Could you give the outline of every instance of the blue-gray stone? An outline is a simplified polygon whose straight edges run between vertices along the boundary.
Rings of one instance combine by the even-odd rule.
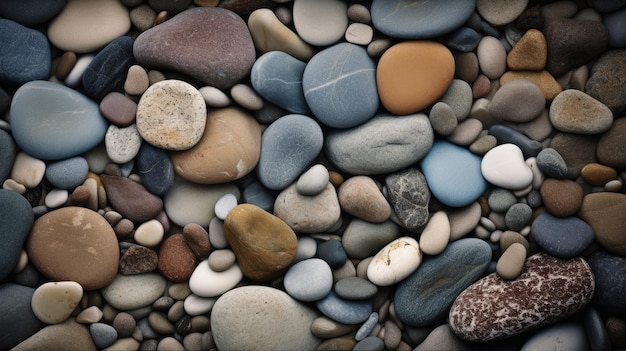
[[[421,112],[413,115],[399,116],[388,114],[379,114],[369,121],[357,127],[345,130],[337,130],[331,131],[327,134],[325,144],[325,151],[328,158],[335,166],[346,173],[362,175],[371,175],[388,173],[401,170],[414,164],[423,158],[429,151],[433,143],[433,131],[427,116]]]
[[[420,232],[428,222],[429,216],[428,206],[430,201],[431,195],[426,179],[420,171],[413,167],[402,171],[390,174],[385,179],[385,184],[387,189],[389,202],[392,206],[396,215],[404,228],[414,232]]]
[[[368,318],[363,324],[357,331],[355,335],[355,339],[356,341],[360,341],[364,339],[370,334],[377,324],[379,319],[379,314],[376,312],[372,312]]]
[[[99,111],[99,106],[94,101],[75,91],[63,85],[46,81],[32,81],[21,86],[15,93],[11,107],[11,124],[14,140],[25,152],[34,157],[46,160],[57,160],[70,158],[86,152],[101,143],[104,138],[108,125],[106,121]]]
[[[45,172],[45,177],[54,187],[62,189],[72,189],[82,184],[86,180],[89,170],[89,166],[87,160],[79,155],[71,158],[63,160],[52,162],[47,165]]]
[[[320,153],[324,140],[324,136],[320,126],[311,118],[303,115],[291,114],[278,119],[265,130],[262,136],[260,157],[257,168],[257,172],[259,179],[264,186],[273,190],[280,190],[285,188],[297,179],[300,175]]]
[[[5,83],[13,85],[20,85],[30,81],[41,79],[47,79],[51,69],[51,56],[50,45],[45,35],[40,32],[22,25],[11,20],[0,18],[0,47],[3,47],[0,51],[0,83]]]
[[[123,88],[128,70],[135,62],[133,54],[133,46],[134,40],[128,36],[123,36],[114,40],[105,46],[94,58],[87,67],[82,78],[82,84],[86,94],[95,100],[100,101],[109,93],[114,91],[119,92],[123,92]]]
[[[255,181],[245,186],[242,193],[242,199],[243,203],[248,203],[253,204],[271,213],[272,213],[276,197],[275,192],[268,189],[259,181]]]
[[[462,27],[447,35],[444,40],[444,44],[450,49],[455,50],[462,52],[468,52],[472,51],[477,48],[478,44],[482,38],[480,34],[473,29],[468,27]]]
[[[0,318],[0,348],[7,350],[11,349],[18,344],[37,332],[45,326],[34,314],[31,307],[31,302],[35,289],[17,284],[9,282],[0,285],[0,314],[3,318]]]
[[[67,1],[68,0],[2,0],[0,3],[0,17],[12,20],[26,26],[30,26],[30,27],[42,24],[57,15],[64,7]]]
[[[357,324],[362,323],[368,319],[372,311],[372,307],[370,301],[353,301],[341,299],[332,291],[324,298],[316,303],[317,308],[327,317],[337,322],[345,324]]]
[[[433,145],[430,151],[421,161],[421,167],[431,192],[440,201],[444,204],[453,207],[463,207],[469,205],[480,197],[487,187],[487,183],[482,175],[481,168],[481,157],[474,154],[467,149],[446,141],[436,141]]]
[[[374,297],[378,291],[378,287],[366,279],[356,276],[352,277],[348,277],[341,279],[335,283],[334,290],[339,297],[349,300],[366,300]]]
[[[488,133],[496,138],[499,144],[511,143],[517,145],[521,150],[525,159],[531,157],[536,157],[543,148],[543,145],[538,141],[531,139],[522,133],[512,128],[502,124],[495,124],[489,128]]]
[[[539,247],[551,255],[558,258],[573,258],[578,256],[593,243],[595,235],[592,228],[584,221],[577,217],[568,217],[562,218],[553,216],[548,213],[543,213],[534,220],[531,226],[532,237]]]
[[[302,88],[302,79],[306,64],[303,62],[282,51],[271,51],[260,56],[255,62],[251,70],[251,82],[253,87],[256,92],[269,101],[281,107],[290,112],[300,114],[311,114],[306,102]]]
[[[340,241],[335,239],[330,239],[322,242],[318,245],[316,253],[316,257],[317,257],[325,261],[332,269],[338,268],[344,265],[347,259],[347,255]]]
[[[34,219],[34,215],[30,203],[21,195],[11,190],[0,189],[0,241],[3,245],[0,245],[0,280],[6,278],[12,271],[17,263],[23,245],[31,229]]]
[[[542,173],[548,177],[552,178],[556,178],[563,179],[567,176],[567,172],[568,168],[566,163],[562,156],[555,149],[551,148],[546,148],[541,150],[537,156],[536,159],[537,166]]]
[[[587,338],[591,347],[591,350],[600,351],[611,351],[611,343],[605,323],[597,309],[591,307],[587,307],[584,314],[584,325],[586,332]]]
[[[463,238],[449,244],[440,255],[426,257],[415,272],[399,283],[394,295],[394,303],[397,316],[402,322],[410,326],[432,326],[444,319],[457,296],[465,289],[480,278],[488,267],[492,257],[492,249],[485,241],[475,238]]]
[[[146,189],[153,194],[160,196],[165,194],[174,182],[175,178],[174,168],[168,154],[165,150],[158,148],[144,142],[141,147],[135,159],[137,164],[137,168],[143,184]]]
[[[383,340],[375,336],[368,336],[362,340],[357,343],[352,350],[355,351],[382,351],[386,348]]]
[[[33,264],[29,262],[24,269],[17,273],[12,276],[15,283],[25,286],[29,287],[36,288],[40,285],[45,282],[44,278],[45,279]]]
[[[111,345],[117,340],[118,336],[117,332],[114,327],[108,324],[102,323],[94,323],[89,326],[90,333],[94,342],[98,348],[102,349],[106,348]]]
[[[333,284],[333,277],[331,268],[324,260],[317,258],[310,258],[299,262],[290,267],[284,275],[283,284],[287,293],[294,298],[301,301],[316,301],[322,299],[332,290]]]
[[[340,43],[323,50],[311,58],[305,68],[302,79],[302,87],[307,104],[315,116],[321,123],[334,128],[350,128],[361,124],[371,119],[377,111],[380,104],[376,84],[376,65],[363,47],[348,43]]]
[[[511,206],[505,213],[505,223],[507,227],[511,230],[516,231],[521,231],[530,221],[532,217],[532,210],[529,205],[522,203],[516,203]]]
[[[517,199],[513,193],[510,190],[502,188],[494,188],[489,194],[487,198],[488,204],[490,209],[495,212],[500,213],[505,213],[513,204],[517,203]]]
[[[586,259],[594,274],[596,286],[594,291],[593,304],[604,313],[608,313],[621,318],[626,318],[626,301],[623,294],[626,290],[626,257],[611,254],[605,251],[596,251],[588,257]]]
[[[160,336],[150,325],[147,317],[141,319],[137,321],[137,327],[141,332],[144,339],[155,339],[159,337]]]
[[[450,32],[462,26],[471,16],[476,5],[476,0],[398,0],[394,1],[384,0],[373,0],[371,7],[372,22],[376,29],[388,36],[409,39],[420,39],[433,38]]]
[[[614,12],[605,14],[602,19],[602,21],[606,28],[608,33],[609,39],[609,46],[616,49],[621,49],[626,48],[626,7]]]
[[[0,153],[3,157],[0,157],[0,182],[4,182],[9,175],[13,165],[16,156],[17,150],[13,139],[10,134],[1,129],[0,130]]]
[[[9,108],[11,103],[11,96],[7,93],[5,89],[3,89],[0,85],[0,115],[4,115],[6,111],[8,111]]]
[[[612,12],[621,8],[626,7],[626,0],[589,0],[587,3],[592,7],[601,13]]]
[[[526,196],[527,203],[533,210],[536,209],[541,208],[539,207],[543,206],[543,201],[540,194],[539,190],[535,189],[532,189]]]

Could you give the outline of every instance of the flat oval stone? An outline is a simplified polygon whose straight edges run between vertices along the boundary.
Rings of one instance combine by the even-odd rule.
[[[103,349],[113,344],[118,339],[118,335],[116,331],[112,326],[105,323],[94,323],[89,325],[90,333],[95,343],[98,348]]]
[[[397,115],[405,115],[418,112],[433,104],[446,92],[454,77],[455,63],[452,53],[442,44],[432,41],[406,41],[392,46],[384,52],[379,61],[376,71],[376,82],[381,103],[390,112]]]
[[[550,107],[550,120],[556,129],[563,132],[582,134],[599,134],[608,130],[611,126],[613,122],[613,115],[610,109],[605,105],[585,93],[575,89],[568,89],[556,96]]]
[[[626,134],[626,120],[621,118],[615,120],[610,129],[599,138],[596,151],[598,161],[605,165],[621,169],[626,169],[626,153],[622,147],[621,141],[623,141]]]
[[[320,153],[324,140],[324,136],[320,127],[315,120],[307,116],[292,114],[279,118],[264,130],[261,140],[261,151],[257,169],[259,180],[268,188],[274,190],[280,190],[285,188],[295,180],[302,172]]]
[[[502,43],[496,38],[492,36],[484,36],[479,43],[477,49],[477,54],[480,70],[490,79],[497,79],[501,77],[506,70],[506,51]]]
[[[0,231],[2,235],[3,244],[0,248],[0,279],[6,278],[13,270],[18,262],[23,245],[29,235],[34,219],[33,211],[29,202],[24,197],[17,193],[10,190],[0,189]]]
[[[563,89],[556,79],[546,70],[540,71],[506,71],[499,79],[501,87],[515,80],[521,79],[525,79],[530,81],[537,85],[543,94],[546,101],[552,101]]]
[[[242,271],[237,263],[233,264],[230,268],[220,272],[214,270],[208,265],[208,260],[200,261],[189,279],[189,287],[192,293],[198,296],[207,298],[220,296],[232,289],[240,282],[243,277]]]
[[[489,105],[489,114],[498,120],[514,122],[527,122],[536,118],[544,111],[546,100],[540,88],[529,80],[519,79],[510,82],[497,90],[492,99]]]
[[[436,141],[433,145],[430,151],[421,162],[421,167],[423,171],[430,190],[435,197],[443,203],[449,206],[456,207],[463,207],[468,205],[478,199],[486,189],[487,184],[481,172],[481,161],[480,157],[461,147],[445,141]]]
[[[344,299],[353,300],[364,300],[369,299],[375,296],[378,291],[378,288],[368,280],[357,276],[358,277],[349,277],[341,279],[337,281],[334,287],[334,292],[340,297]]]
[[[134,56],[140,64],[150,67],[171,69],[195,78],[206,84],[222,89],[230,88],[244,77],[249,74],[255,59],[254,44],[248,28],[243,20],[231,11],[216,7],[197,7],[185,10],[171,19],[140,34],[136,39],[133,50]],[[164,41],[172,45],[163,46]],[[196,35],[189,35],[191,30]]]
[[[86,1],[78,0],[69,0],[64,8],[52,21],[48,27],[48,38],[53,45],[61,50],[82,53],[92,52],[103,47],[110,42],[126,33],[130,28],[131,24],[129,16],[129,11],[122,3],[112,0],[103,1],[93,0]]]
[[[35,291],[32,297],[31,306],[35,315],[42,321],[47,324],[57,324],[63,322],[69,317],[83,297],[83,288],[77,282],[71,281],[62,281],[58,282],[50,282],[40,285]]]
[[[102,296],[106,302],[116,309],[124,311],[132,310],[148,306],[155,302],[162,295],[165,290],[167,282],[165,278],[157,273],[144,273],[133,275],[124,275],[118,274],[112,282],[101,290]]]
[[[541,184],[540,193],[543,203],[547,211],[554,216],[559,217],[567,217],[575,215],[579,210],[583,202],[583,188],[577,182],[567,179],[558,179],[548,178]]]
[[[329,318],[337,322],[345,324],[356,324],[361,323],[367,320],[372,311],[372,307],[370,303],[366,301],[356,301],[346,300],[339,297],[332,290],[325,298],[317,302],[316,305],[319,311]]]
[[[484,240],[473,238],[464,238],[450,243],[441,254],[434,256],[427,256],[415,272],[398,284],[394,297],[395,310],[400,321],[411,326],[429,326],[434,325],[445,317],[458,294],[482,276],[491,260],[491,248]]]
[[[112,207],[118,212],[128,219],[141,222],[153,219],[163,210],[163,203],[161,199],[147,191],[144,186],[128,178],[117,176],[111,176],[103,174],[99,177],[107,193],[107,199]]]
[[[296,188],[296,184],[294,183],[279,193],[274,204],[274,214],[285,222],[295,231],[299,233],[321,233],[329,229],[339,221],[341,210],[336,191],[333,185],[330,182],[321,193],[315,196],[304,196],[298,193]]]
[[[293,23],[298,34],[303,40],[312,45],[319,46],[325,46],[333,44],[343,37],[348,25],[347,6],[345,2],[338,0],[312,0],[295,0],[293,6]]]
[[[488,151],[483,158],[481,164],[481,171],[485,179],[494,185],[511,190],[517,190],[522,189],[531,184],[533,177],[532,172],[525,162],[521,150],[515,144],[502,144]]]
[[[47,160],[58,160],[76,156],[93,148],[103,140],[107,129],[107,122],[101,115],[97,104],[83,95],[62,85],[45,81],[31,81],[21,86],[14,95],[11,106],[11,130],[16,143],[31,156]],[[48,124],[48,128],[41,127]]]
[[[437,37],[457,29],[469,19],[475,8],[475,1],[451,1],[444,3],[433,1],[401,1],[395,4],[384,0],[374,0],[371,6],[372,21],[377,30],[391,37],[410,39],[421,39]]]
[[[40,184],[45,174],[46,165],[43,161],[33,157],[23,152],[18,152],[11,170],[10,178],[16,182],[23,185],[28,188],[34,188]]]
[[[30,81],[41,79],[47,79],[51,69],[51,59],[50,46],[45,35],[38,31],[24,26],[8,19],[0,19],[0,45],[5,48],[0,55],[0,60],[2,63],[0,70],[0,82],[7,83],[13,85],[20,85]]]
[[[541,248],[554,257],[567,259],[577,257],[586,249],[591,245],[595,238],[593,229],[584,221],[575,216],[564,218],[555,217],[548,213],[545,213],[538,216],[533,222],[531,228],[532,236],[534,240]]]
[[[513,243],[505,250],[497,261],[496,270],[497,274],[503,279],[508,280],[515,280],[521,273],[526,259],[527,251],[524,245],[517,243]]]
[[[158,196],[163,196],[172,185],[175,177],[173,165],[168,154],[165,150],[155,147],[148,143],[143,143],[141,146],[135,159],[139,175],[143,185],[149,192]]]
[[[321,341],[311,333],[311,326],[318,314],[312,309],[296,301],[283,291],[265,286],[244,286],[232,290],[219,297],[212,309],[210,318],[211,324],[211,330],[215,344],[218,349],[251,349],[276,350],[286,347],[299,350],[315,350]],[[263,324],[263,328],[258,327]]]
[[[181,234],[175,234],[168,237],[161,243],[158,254],[158,270],[164,277],[170,281],[177,282],[184,282],[188,281],[196,266],[197,262],[196,256],[187,243],[183,235]]]
[[[54,186],[61,189],[73,189],[83,183],[87,177],[89,171],[88,164],[85,158],[78,156],[67,159],[48,163],[46,167],[45,176],[48,181]]]
[[[527,259],[521,275],[515,281],[506,281],[493,273],[481,279],[466,289],[456,298],[449,314],[450,326],[456,335],[465,340],[486,342],[516,335],[557,321],[584,308],[592,298],[595,283],[593,273],[588,264],[581,258],[564,260],[555,258],[544,253],[538,253]],[[529,318],[519,319],[519,315],[528,315]]]
[[[348,179],[338,188],[338,199],[342,209],[348,213],[353,215],[358,218],[375,223],[379,223],[388,219],[391,214],[391,206],[378,187],[372,178],[365,176],[356,176]]]
[[[590,225],[595,234],[595,239],[605,248],[613,254],[622,255],[626,254],[626,237],[621,229],[626,212],[626,195],[617,193],[601,192],[599,193],[592,193],[585,196],[581,207],[578,216]]]
[[[350,128],[370,120],[378,110],[379,102],[377,88],[376,66],[364,48],[353,44],[345,43],[340,43],[323,50],[313,56],[306,66],[302,78],[302,86],[307,104],[315,116],[321,123],[334,128]],[[343,62],[337,65],[336,62]]]
[[[514,1],[498,0],[494,1],[484,0],[478,0],[476,4],[476,10],[486,21],[495,26],[501,26],[512,22],[522,14],[528,4],[528,0],[518,0]]]
[[[415,271],[419,266],[422,260],[422,254],[419,248],[418,242],[412,237],[402,237],[393,241],[387,245],[376,254],[368,266],[367,273],[367,278],[373,283],[379,286],[388,286],[399,282]]]
[[[617,173],[615,169],[598,163],[590,163],[581,168],[581,177],[589,184],[595,186],[603,186],[608,183],[608,182],[617,178]]]
[[[443,211],[438,211],[431,216],[420,236],[419,243],[420,250],[425,254],[430,255],[437,255],[444,251],[450,239],[450,224],[447,213]]]
[[[458,121],[454,111],[449,105],[443,102],[436,102],[431,108],[429,115],[429,120],[434,131],[441,135],[446,136],[451,135],[454,131],[458,125]]]
[[[87,95],[98,101],[102,100],[105,96],[111,92],[119,92],[123,91],[124,82],[129,68],[134,63],[134,59],[132,50],[133,46],[133,39],[128,36],[120,36],[108,44],[89,62],[82,75],[82,85]],[[65,81],[69,80],[69,76]]]
[[[373,223],[357,219],[352,219],[346,228],[342,236],[342,245],[349,257],[359,259],[364,259],[375,254],[387,244],[392,241],[400,237],[401,227],[390,220],[380,223]]]
[[[110,92],[101,100],[99,106],[101,114],[111,123],[121,127],[126,127],[134,123],[136,117],[137,103],[120,92]]]
[[[90,290],[102,288],[108,285],[114,280],[118,269],[119,253],[117,238],[110,224],[96,212],[85,208],[69,206],[46,213],[35,221],[25,246],[29,259],[42,274],[53,280],[68,280],[77,282],[86,290]]]
[[[426,115],[420,113],[406,116],[396,116],[388,114],[381,114],[376,116],[369,121],[357,127],[345,130],[331,131],[327,134],[324,147],[328,159],[342,171],[353,174],[364,175],[383,174],[403,169],[417,162],[427,154],[433,143],[433,131]]]
[[[325,297],[333,289],[333,279],[332,272],[329,265],[323,260],[318,258],[311,258],[299,262],[290,267],[285,274],[283,283],[285,287],[285,291],[294,298],[301,301],[316,301]]]
[[[588,256],[587,261],[593,271],[596,283],[594,299],[593,304],[603,312],[612,315],[620,316],[623,319],[626,314],[626,309],[621,298],[621,293],[626,286],[625,272],[626,260],[622,255],[615,255],[602,250],[599,250]]]

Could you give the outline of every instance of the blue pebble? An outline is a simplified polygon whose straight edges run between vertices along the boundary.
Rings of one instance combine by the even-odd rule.
[[[293,114],[279,118],[266,129],[262,136],[260,157],[257,167],[257,172],[259,179],[264,186],[272,190],[281,190],[293,183],[319,154],[323,146],[324,137],[321,127],[312,118],[302,115]]]
[[[0,182],[4,182],[9,175],[13,165],[16,156],[17,150],[13,139],[10,134],[1,129],[0,130],[0,153],[3,157],[0,157]]]
[[[164,150],[153,146],[148,143],[143,143],[135,159],[137,164],[137,168],[143,184],[146,189],[153,194],[160,196],[166,193],[173,183],[175,179],[174,168],[169,157],[168,153]]]
[[[92,323],[89,327],[92,338],[97,347],[101,349],[106,348],[111,345],[117,340],[118,336],[117,332],[114,327],[108,324],[104,323]]]
[[[5,83],[13,85],[20,85],[30,81],[48,78],[51,68],[51,53],[49,43],[45,35],[40,32],[22,25],[10,20],[0,18],[0,47],[3,47],[0,51],[0,83]]]
[[[626,299],[624,299],[624,293],[626,290],[626,257],[611,254],[605,251],[596,251],[585,259],[590,266],[594,274],[595,279],[594,306],[604,313],[622,318],[626,318]]]
[[[449,0],[445,1],[435,0],[424,0],[420,1],[402,0],[397,1],[381,0],[373,0],[371,7],[372,22],[375,28],[382,33],[392,37],[410,39],[424,39],[437,37],[450,32],[462,26],[471,17],[476,5],[476,0]]]
[[[603,19],[603,23],[608,32],[609,40],[609,46],[616,49],[621,49],[626,48],[626,7],[611,13],[604,14]]]
[[[332,290],[325,298],[316,303],[317,308],[327,317],[337,322],[345,324],[357,324],[365,322],[369,317],[372,311],[372,307],[370,301],[350,301],[339,298]]]
[[[299,262],[290,267],[284,275],[283,284],[287,293],[294,298],[301,301],[316,301],[322,299],[330,292],[333,287],[333,277],[331,268],[324,260],[317,258],[310,258]]]
[[[3,349],[9,350],[43,328],[46,325],[38,319],[33,312],[31,306],[31,302],[35,289],[10,282],[0,285],[0,314],[3,316],[0,319],[0,330],[3,330],[0,334],[0,344]]]
[[[315,116],[321,123],[334,128],[349,128],[362,124],[372,118],[379,108],[379,100],[376,82],[376,66],[364,48],[353,44],[345,43],[340,43],[323,50],[313,56],[306,66],[303,74],[302,85],[306,102]]]
[[[500,124],[495,124],[489,128],[488,133],[496,137],[498,144],[512,143],[518,146],[521,150],[525,159],[531,157],[536,157],[543,148],[543,145],[538,141],[531,139],[522,133],[510,127]]]
[[[544,251],[553,256],[559,258],[573,258],[578,256],[591,245],[595,237],[593,230],[586,222],[577,217],[566,217],[564,218],[556,217],[548,213],[545,213],[538,216],[533,222],[531,226],[531,230],[534,240]]]
[[[306,64],[284,52],[280,51],[271,51],[260,56],[255,62],[251,70],[251,82],[254,90],[267,100],[281,107],[290,112],[298,114],[311,114],[306,102],[302,88],[302,79]]]
[[[54,187],[62,189],[72,189],[82,184],[86,180],[89,170],[89,166],[87,160],[79,156],[78,156],[67,159],[49,163],[46,168],[45,173],[46,178]]]
[[[565,161],[558,151],[552,148],[545,148],[539,152],[536,158],[537,166],[542,173],[548,177],[553,178],[565,179],[567,175],[568,167]]]
[[[481,239],[473,238],[463,238],[449,244],[440,255],[426,257],[415,272],[399,283],[394,295],[394,303],[397,316],[402,322],[410,326],[433,326],[442,321],[447,315],[454,301],[459,294],[482,276],[491,261],[492,255],[492,250],[489,244]]]
[[[340,241],[338,240],[332,239],[323,242],[318,245],[316,253],[317,257],[327,262],[330,267],[334,269],[340,267],[344,265],[347,259],[347,255]]]
[[[379,319],[379,314],[376,312],[372,312],[368,318],[363,324],[357,331],[355,337],[355,341],[360,341],[366,338],[370,334],[377,324]]]
[[[34,215],[30,203],[21,195],[10,190],[0,189],[0,237],[2,241],[2,245],[0,245],[0,280],[6,278],[13,270],[18,261],[21,249],[30,231],[34,221]]]
[[[82,80],[82,84],[86,94],[95,100],[100,102],[109,92],[123,92],[123,88],[128,70],[135,62],[133,54],[133,46],[134,40],[128,36],[122,36],[112,41],[99,52],[90,63],[83,74]]]
[[[481,168],[481,158],[471,152],[467,149],[456,145],[446,141],[435,141],[429,153],[421,160],[421,167],[431,192],[439,201],[446,205],[454,207],[463,207],[469,205],[480,197],[487,188],[487,183],[482,175]]]
[[[481,35],[471,28],[467,27],[462,27],[451,33],[445,37],[444,44],[450,49],[456,50],[462,52],[468,52],[472,51],[476,49],[481,39]]]
[[[21,86],[15,93],[11,107],[11,124],[13,136],[16,143],[24,151],[34,157],[45,160],[57,160],[70,158],[81,154],[100,144],[103,140],[108,126],[107,122],[100,113],[98,104],[74,90],[60,84],[46,81],[32,81]]]
[[[68,0],[2,0],[0,3],[0,17],[12,20],[26,26],[33,27],[44,23],[56,16],[64,7]]]
[[[385,350],[385,345],[383,340],[375,336],[369,336],[364,339],[358,342],[351,351],[381,351]]]
[[[269,212],[273,212],[274,203],[275,203],[276,196],[275,192],[268,189],[259,181],[254,181],[246,186],[243,190],[242,197],[243,202],[253,204]]]

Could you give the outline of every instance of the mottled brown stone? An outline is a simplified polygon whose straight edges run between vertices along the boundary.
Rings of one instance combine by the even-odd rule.
[[[161,199],[147,191],[144,186],[130,179],[117,176],[100,175],[100,179],[106,191],[106,197],[112,208],[127,218],[133,221],[142,222],[153,219],[160,213],[163,208],[163,203]]]
[[[174,234],[166,239],[161,245],[158,256],[158,270],[166,278],[174,282],[183,282],[188,280],[196,267],[197,261],[195,254],[187,244],[183,235],[181,234]]]
[[[582,219],[590,225],[594,231],[596,240],[611,253],[619,255],[626,255],[626,224],[626,195],[624,194],[605,192],[592,193],[585,196],[578,215]]]
[[[567,179],[561,179],[547,178],[542,184],[540,188],[540,193],[544,206],[549,213],[557,217],[567,217],[575,215],[578,211],[583,201],[583,190],[581,186],[574,181]]]
[[[156,252],[146,247],[137,244],[136,246],[132,246],[125,251],[120,260],[119,267],[119,273],[126,275],[130,275],[144,273],[154,271],[157,267],[158,257]]]

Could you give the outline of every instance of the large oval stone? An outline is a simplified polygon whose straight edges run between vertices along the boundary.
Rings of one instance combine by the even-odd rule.
[[[550,120],[554,127],[560,131],[564,132],[582,134],[598,134],[607,131],[611,126],[613,122],[613,114],[607,106],[585,93],[575,89],[567,89],[555,97],[550,107]]]
[[[119,260],[119,249],[116,235],[108,221],[98,213],[86,208],[69,206],[49,212],[37,219],[26,242],[26,248],[29,258],[38,270],[49,279],[58,281],[67,280],[74,281],[80,284],[84,290],[92,290],[104,287],[113,281],[117,273]]]
[[[107,123],[100,113],[98,104],[81,94],[63,85],[46,81],[31,81],[21,86],[14,95],[11,106],[11,123],[12,133],[16,143],[27,153],[34,157],[47,160],[53,160],[64,159],[76,156],[91,149],[103,141],[107,128]]]
[[[348,130],[332,131],[328,133],[325,143],[325,151],[329,160],[340,169],[348,173],[362,175],[370,175],[387,173],[403,169],[417,162],[427,154],[433,143],[433,131],[427,116],[420,113],[406,116],[395,116],[388,114],[380,114],[369,121],[357,127]]]
[[[593,271],[596,283],[596,289],[594,295],[593,304],[607,314],[614,316],[619,316],[626,319],[626,304],[624,303],[623,294],[626,288],[626,257],[619,255],[614,255],[602,250],[598,250],[586,258],[587,261]]]
[[[33,80],[42,79],[47,79],[50,72],[51,64],[51,59],[50,46],[45,35],[36,30],[28,28],[10,20],[4,19],[0,19],[0,45],[4,48],[0,53],[0,82],[19,85]]]
[[[157,67],[175,70],[193,77],[209,85],[222,89],[229,88],[244,77],[249,74],[256,57],[254,44],[247,26],[240,16],[231,11],[216,7],[195,7],[182,12],[171,19],[140,34],[135,41],[133,52],[135,57],[140,64],[150,67]]]
[[[522,273],[516,280],[510,281],[503,280],[496,272],[481,279],[463,291],[453,303],[449,316],[449,324],[455,334],[465,340],[484,342],[510,337],[561,320],[585,307],[593,296],[595,284],[593,272],[587,263],[581,258],[564,260],[555,258],[544,253],[538,253],[527,259]]]
[[[202,184],[213,184],[229,182],[243,177],[255,168],[259,160],[261,149],[261,127],[253,117],[243,110],[232,107],[218,109],[214,109],[210,111],[206,119],[205,132],[195,146],[186,151],[174,152],[170,154],[171,160],[177,175],[192,182]]]
[[[110,284],[101,290],[102,296],[108,304],[117,309],[123,311],[136,309],[144,307],[154,303],[163,293],[167,285],[167,280],[159,274],[152,272],[132,275],[126,275],[118,274]]]
[[[30,204],[24,197],[17,193],[10,190],[0,189],[0,239],[3,243],[0,247],[0,280],[6,278],[13,270],[18,261],[22,246],[30,231],[34,220],[34,215]]]
[[[624,194],[605,192],[587,194],[584,198],[578,216],[590,225],[594,232],[596,240],[611,253],[619,255],[626,255],[626,231],[623,230],[626,228],[626,195]]]

